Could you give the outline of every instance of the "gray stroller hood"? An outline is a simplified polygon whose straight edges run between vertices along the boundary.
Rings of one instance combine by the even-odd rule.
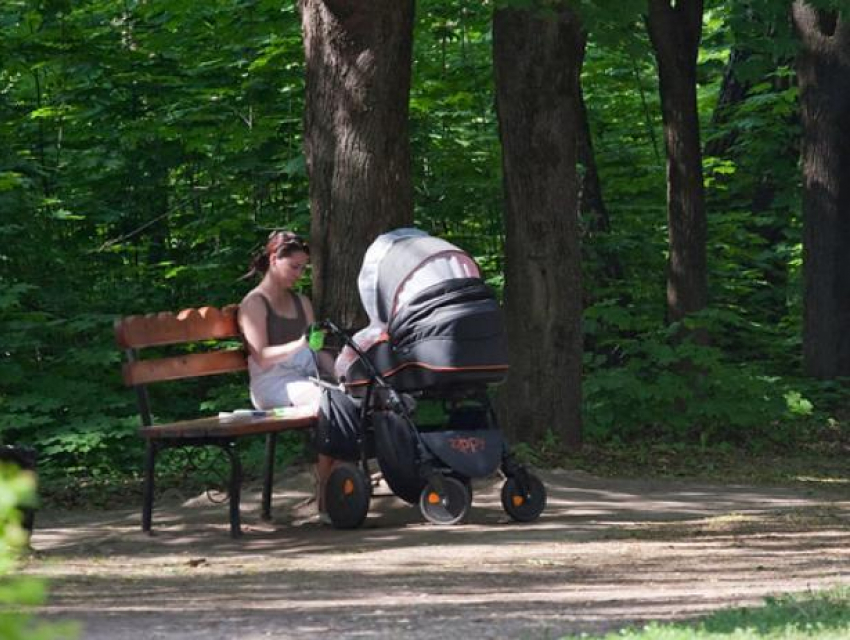
[[[379,237],[367,252],[358,282],[362,300],[371,321],[372,338],[361,346],[377,369],[397,390],[408,391],[472,384],[483,384],[502,381],[508,369],[506,343],[502,312],[493,292],[481,279],[478,267],[470,256],[452,244],[414,229],[401,229]],[[358,359],[352,359],[343,373],[344,382],[353,390],[369,383],[368,368]]]

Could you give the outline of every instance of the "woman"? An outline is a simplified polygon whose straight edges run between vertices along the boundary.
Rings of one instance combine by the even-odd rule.
[[[247,277],[262,275],[260,283],[244,297],[239,308],[239,324],[248,352],[251,400],[257,409],[265,409],[295,405],[312,405],[317,409],[321,393],[319,387],[308,379],[317,376],[316,360],[309,348],[305,334],[307,328],[314,320],[312,305],[307,297],[291,290],[303,274],[309,261],[309,248],[306,242],[297,235],[288,231],[276,231],[271,234],[263,251],[254,258]],[[324,485],[335,463],[334,459],[320,454],[316,466],[319,515],[322,522],[328,521],[323,505]]]

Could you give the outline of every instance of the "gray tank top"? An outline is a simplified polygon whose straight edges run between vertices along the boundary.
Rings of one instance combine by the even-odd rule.
[[[263,301],[267,310],[267,338],[269,346],[284,344],[298,339],[303,336],[307,325],[306,317],[300,296],[290,291],[296,310],[296,316],[292,318],[279,315],[275,312],[268,299],[262,293],[256,293]]]

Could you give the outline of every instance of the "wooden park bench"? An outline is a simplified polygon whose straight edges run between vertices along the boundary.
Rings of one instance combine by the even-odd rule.
[[[130,316],[117,319],[114,327],[117,344],[127,352],[122,374],[125,384],[135,388],[142,425],[138,433],[146,440],[142,521],[142,530],[151,533],[154,493],[156,457],[160,451],[175,447],[220,447],[230,462],[230,474],[228,483],[230,526],[231,536],[241,536],[240,499],[242,479],[242,466],[235,446],[238,439],[249,436],[266,435],[266,445],[264,465],[261,517],[265,520],[271,519],[271,499],[277,434],[283,431],[308,428],[314,425],[316,418],[314,412],[296,408],[285,409],[283,416],[213,416],[155,425],[147,387],[150,383],[245,371],[247,367],[246,354],[241,347],[234,348],[233,342],[239,335],[236,304],[222,308],[206,307],[184,310],[180,312]],[[203,342],[206,350],[176,356],[140,358],[140,349]]]

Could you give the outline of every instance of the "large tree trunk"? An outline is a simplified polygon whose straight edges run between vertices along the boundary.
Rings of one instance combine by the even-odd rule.
[[[667,281],[667,312],[669,321],[676,321],[705,307],[707,303],[706,236],[706,221],[700,139],[696,92],[696,65],[702,25],[703,0],[649,0],[648,28],[659,70],[659,84],[667,157],[669,253]]]
[[[577,115],[579,107],[579,75],[584,53],[584,39],[577,16],[560,5],[555,11],[537,14],[534,10],[502,9],[495,11],[493,30],[494,64],[506,207],[506,242],[505,293],[511,368],[503,404],[509,430],[531,441],[542,439],[550,430],[567,445],[576,449],[581,443],[581,367],[582,357],[580,252],[577,213]]]
[[[803,345],[804,367],[807,374],[820,378],[850,375],[850,146],[850,23],[836,12],[819,11],[801,0],[795,0],[792,12],[795,26],[802,44],[797,63],[803,126],[802,164],[804,184],[803,201],[804,225],[804,312]]]
[[[305,147],[310,184],[313,296],[317,317],[329,317],[345,328],[358,328],[366,322],[355,284],[365,251],[377,235],[395,227],[412,225],[413,214],[408,125],[408,108],[411,74],[414,0],[300,0],[306,61]]]

